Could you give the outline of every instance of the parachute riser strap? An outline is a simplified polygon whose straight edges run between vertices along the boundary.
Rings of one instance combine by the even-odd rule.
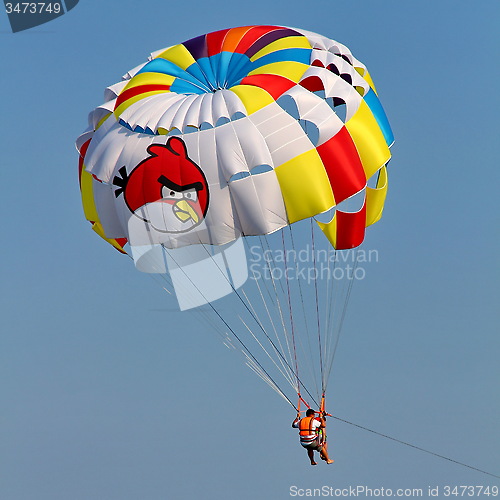
[[[300,393],[298,393],[298,413],[299,413],[302,411],[300,410],[301,406],[301,402],[309,409],[311,408],[309,404],[303,399]]]
[[[320,402],[320,416],[322,419],[326,421],[325,416],[326,412],[325,411],[325,394],[323,391]],[[322,429],[322,442],[326,451],[326,442],[327,440],[326,427]]]

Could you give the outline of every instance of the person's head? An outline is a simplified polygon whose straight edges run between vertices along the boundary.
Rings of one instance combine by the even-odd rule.
[[[315,415],[315,411],[312,409],[308,409],[306,412],[306,416],[309,417],[310,417]]]

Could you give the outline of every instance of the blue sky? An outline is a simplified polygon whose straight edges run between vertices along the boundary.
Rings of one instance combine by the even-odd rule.
[[[378,250],[379,260],[368,267],[366,278],[354,288],[330,386],[330,411],[345,419],[500,475],[498,288],[499,279],[497,186],[498,100],[499,4],[493,0],[473,3],[379,1],[255,2],[244,4],[193,1],[188,3],[83,0],[69,13],[46,25],[18,34],[10,33],[6,15],[0,15],[1,96],[1,190],[7,217],[3,220],[2,331],[0,338],[0,470],[0,498],[7,500],[74,500],[288,498],[291,485],[305,488],[364,486],[391,489],[468,484],[499,485],[499,480],[417,451],[337,421],[329,421],[330,448],[336,464],[311,468],[290,424],[294,413],[201,323],[176,311],[158,283],[135,270],[132,262],[96,237],[83,217],[79,196],[75,139],[85,128],[88,112],[102,102],[102,91],[128,70],[145,61],[150,52],[217,29],[248,24],[281,24],[316,31],[345,44],[370,69],[396,137],[390,169],[389,194],[383,220],[367,232],[367,246]]]

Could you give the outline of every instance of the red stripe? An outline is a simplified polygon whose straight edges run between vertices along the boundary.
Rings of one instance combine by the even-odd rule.
[[[323,81],[317,76],[310,76],[301,81],[300,80],[300,85],[306,89],[312,92],[323,90],[325,90]]]
[[[120,94],[117,99],[115,106],[115,110],[124,102],[129,99],[135,96],[143,93],[148,92],[159,90],[167,91],[170,89],[170,85],[151,84],[149,85],[142,85],[135,87],[130,88]]]
[[[81,188],[81,179],[84,162],[84,158],[89,145],[91,141],[91,138],[84,143],[80,149],[80,154],[78,164],[79,174],[79,178],[80,190]]]
[[[207,43],[208,57],[215,55],[221,52],[223,43],[226,36],[230,29],[226,29],[211,33],[206,35]]]
[[[366,201],[359,212],[352,213],[344,212],[337,210],[336,214],[337,222],[336,250],[351,249],[357,247],[363,242],[365,233],[366,217]]]
[[[268,33],[275,30],[282,29],[282,27],[274,26],[256,26],[247,31],[238,44],[234,52],[244,54],[259,38]]]
[[[321,145],[317,147],[317,149],[328,175],[334,196],[337,204],[363,189],[366,184],[366,176],[363,169],[362,164],[353,141],[347,129],[344,126],[336,135]]]
[[[282,76],[267,74],[256,75],[248,76],[242,79],[241,84],[257,86],[265,90],[276,100],[284,93],[297,84],[292,81]]]
[[[128,242],[127,238],[116,238],[115,240],[118,244],[119,245],[123,248],[126,243]],[[126,254],[126,252],[124,250],[116,249],[120,252],[124,254]]]

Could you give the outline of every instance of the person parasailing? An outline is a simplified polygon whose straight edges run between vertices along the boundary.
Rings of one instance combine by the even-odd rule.
[[[320,458],[330,464],[334,462],[334,460],[330,459],[326,448],[326,443],[324,439],[326,426],[326,421],[324,411],[321,417],[315,417],[315,411],[309,408],[306,412],[306,416],[304,418],[300,418],[300,413],[297,413],[297,416],[292,423],[292,427],[299,429],[300,444],[306,449],[311,465],[317,465],[314,459],[314,450],[318,451],[320,455]]]

